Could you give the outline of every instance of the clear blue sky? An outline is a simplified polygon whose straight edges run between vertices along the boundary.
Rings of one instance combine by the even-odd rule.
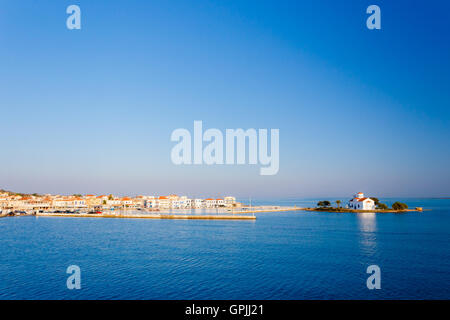
[[[345,196],[358,191],[381,196],[450,196],[450,42],[449,1],[180,1],[44,1],[0,1],[0,103],[1,119],[0,188],[26,192],[53,193],[182,194],[202,196],[232,194],[240,197]],[[280,170],[276,176],[259,176],[259,166],[174,166],[170,160],[170,133],[177,128],[192,129],[194,120],[202,120],[205,128],[280,128]],[[82,30],[66,29],[66,7],[72,4],[80,5],[82,12]],[[375,3],[381,7],[382,29],[371,31],[366,28],[366,7]]]

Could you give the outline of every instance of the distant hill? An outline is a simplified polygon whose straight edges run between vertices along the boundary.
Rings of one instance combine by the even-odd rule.
[[[10,195],[28,196],[30,196],[41,197],[42,195],[36,193],[30,194],[24,193],[20,193],[7,190],[1,189],[0,188],[0,193],[8,193]]]

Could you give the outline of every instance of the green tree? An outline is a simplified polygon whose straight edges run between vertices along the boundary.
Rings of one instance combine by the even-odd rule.
[[[108,200],[113,200],[114,198],[112,194],[111,193],[108,197]]]
[[[377,208],[381,210],[387,210],[388,208],[388,206],[386,204],[382,203],[378,203]]]
[[[337,203],[338,208],[340,208],[341,202],[341,200],[336,200],[336,205]]]
[[[378,198],[374,197],[370,197],[370,200],[371,198],[374,202],[376,206],[377,205],[380,203]]]
[[[103,200],[103,205],[106,205],[107,203],[107,201],[105,200]]]
[[[404,203],[399,202],[395,202],[392,206],[393,209],[396,210],[404,210],[408,208],[408,206]]]
[[[317,204],[318,207],[330,207],[331,204],[330,201],[319,201]]]

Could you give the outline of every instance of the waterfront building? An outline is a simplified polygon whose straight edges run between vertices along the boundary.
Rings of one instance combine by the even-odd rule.
[[[73,202],[73,207],[82,208],[86,207],[86,200],[78,197],[76,197],[72,200]]]
[[[197,199],[199,198],[195,199],[194,199],[193,203],[193,207],[196,208],[202,208],[203,206],[204,200],[202,199]]]
[[[158,200],[159,200],[159,208],[162,208],[167,209],[171,207],[171,201],[168,197],[164,196],[160,196]]]
[[[57,208],[65,209],[78,208],[83,208],[87,207],[86,202],[86,200],[78,197],[60,197],[56,198],[51,199],[51,206]]]
[[[180,201],[177,199],[173,199],[175,200],[171,200],[170,204],[170,208],[179,209],[180,207]]]
[[[172,207],[177,208],[182,208],[180,209],[190,208],[191,206],[191,200],[186,196],[180,196],[182,197],[177,197],[179,198],[173,201],[178,204],[177,205],[176,207],[175,205]]]
[[[7,195],[6,197],[3,193],[1,196],[0,194],[0,208],[4,208],[8,206],[8,201],[9,201],[7,197]]]
[[[226,196],[228,197],[224,197],[224,200],[225,206],[229,207],[233,206],[236,202],[236,198],[231,196]]]
[[[114,198],[106,200],[106,205],[110,207],[119,207],[123,205],[121,199],[117,198]]]
[[[68,208],[73,207],[73,203],[71,200],[64,198],[56,198],[52,200],[52,207],[59,208]]]
[[[153,197],[152,198],[146,199],[144,203],[144,206],[147,208],[159,208],[159,199],[157,199]]]
[[[216,203],[216,199],[208,198],[209,199],[205,199],[205,203],[207,208],[212,208],[216,207],[217,201]]]
[[[98,198],[101,204],[105,204],[106,205],[108,198],[108,196],[104,195],[99,195],[101,196],[97,196],[97,200]]]
[[[29,209],[47,209],[51,206],[51,202],[49,198],[42,198],[44,199],[38,198],[34,198],[26,201],[26,208]]]
[[[133,203],[132,199],[128,197],[124,197],[121,199],[121,203],[123,206],[127,206],[128,207],[132,205]]]
[[[102,205],[103,204],[103,200],[99,197],[92,196],[94,197],[89,197],[85,199],[86,201],[86,205],[91,208],[93,207],[97,207]]]
[[[364,197],[364,193],[360,192],[356,194],[355,194],[353,198],[348,202],[348,208],[358,210],[374,210],[375,208],[375,202],[371,199],[367,197]]]
[[[129,207],[134,208],[141,208],[145,206],[145,200],[143,196],[138,196],[131,199],[132,203]]]

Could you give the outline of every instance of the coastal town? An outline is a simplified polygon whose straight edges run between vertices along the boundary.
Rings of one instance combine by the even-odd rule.
[[[110,211],[117,210],[138,210],[155,211],[171,209],[201,209],[224,208],[238,208],[242,205],[238,202],[236,202],[236,197],[228,196],[221,198],[190,198],[186,196],[169,195],[167,196],[147,196],[141,195],[133,197],[120,197],[112,195],[95,195],[91,194],[83,195],[76,194],[71,196],[57,195],[17,194],[9,192],[4,192],[0,194],[0,211],[4,214],[8,213],[17,215],[41,212],[66,213],[101,213],[106,210]]]

